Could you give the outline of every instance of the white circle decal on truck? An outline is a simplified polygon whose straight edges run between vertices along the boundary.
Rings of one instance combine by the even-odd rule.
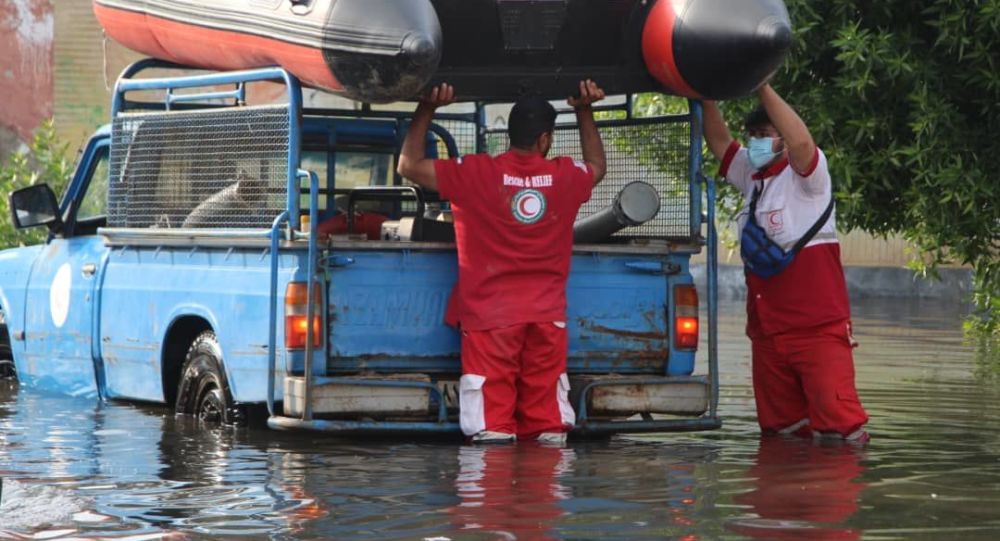
[[[68,315],[70,304],[70,297],[72,282],[72,271],[70,263],[64,263],[58,270],[53,280],[50,290],[50,311],[53,323],[57,328],[61,328],[64,324]]]

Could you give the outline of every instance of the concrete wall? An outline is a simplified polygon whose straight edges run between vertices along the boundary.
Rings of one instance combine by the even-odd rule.
[[[0,98],[0,159],[22,148],[25,143],[29,142],[36,127],[53,114],[53,46],[54,24],[53,2],[49,0],[0,0]]]

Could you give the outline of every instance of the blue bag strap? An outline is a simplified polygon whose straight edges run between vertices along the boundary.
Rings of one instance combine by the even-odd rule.
[[[835,200],[831,189],[831,198],[829,204],[819,218],[804,235],[796,242],[788,253],[793,254],[797,254],[819,231],[829,218],[835,205]],[[759,227],[755,218],[757,203],[763,191],[761,188],[755,186],[750,205],[750,209],[749,220]]]

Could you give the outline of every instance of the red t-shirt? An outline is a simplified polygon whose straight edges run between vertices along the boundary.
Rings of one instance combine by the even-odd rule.
[[[439,194],[451,202],[455,225],[459,270],[459,276],[448,305],[446,322],[470,330],[485,330],[523,323],[565,320],[566,301],[565,290],[572,251],[572,228],[580,206],[590,198],[593,185],[593,173],[587,165],[566,157],[548,160],[539,155],[523,155],[510,151],[495,158],[482,154],[451,160],[437,160],[435,164]]]

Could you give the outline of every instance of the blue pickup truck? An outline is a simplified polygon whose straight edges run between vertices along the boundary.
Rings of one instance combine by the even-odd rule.
[[[361,108],[341,110],[304,107],[300,82],[282,69],[144,77],[157,62],[143,61],[125,70],[115,86],[112,123],[94,133],[61,200],[44,183],[11,193],[12,218],[18,228],[48,227],[45,244],[0,251],[0,352],[22,385],[70,394],[162,404],[211,423],[242,423],[265,408],[269,427],[348,433],[458,433],[456,387],[460,375],[459,334],[443,323],[443,312],[458,270],[448,203],[397,176],[394,164],[408,123],[408,113]],[[599,125],[609,151],[609,174],[580,213],[581,220],[612,208],[621,189],[638,179],[655,188],[662,202],[655,217],[640,225],[631,224],[604,238],[575,243],[568,288],[570,343],[568,364],[577,435],[719,428],[715,335],[715,267],[712,183],[701,175],[700,103],[691,100],[688,114],[635,119],[630,96],[605,109]],[[489,126],[487,111],[498,104],[473,103],[463,112],[439,114],[430,136],[435,157],[506,149],[506,130]],[[708,250],[707,315],[708,354],[695,375],[699,333],[699,296],[688,267],[692,254]],[[553,154],[579,153],[576,126],[560,118]],[[278,87],[283,97],[254,105],[252,96],[274,96]]]

